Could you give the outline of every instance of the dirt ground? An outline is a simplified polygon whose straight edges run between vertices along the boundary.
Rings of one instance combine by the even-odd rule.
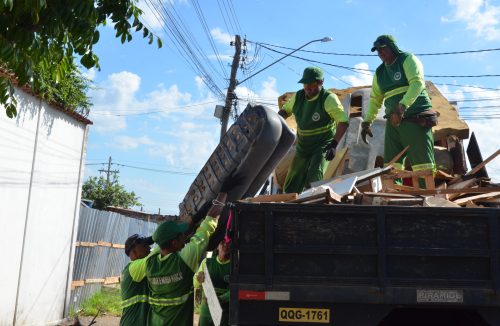
[[[117,326],[119,325],[120,317],[112,316],[103,316],[97,317],[94,324],[91,325],[102,326]],[[79,325],[84,326],[89,326],[92,321],[93,317],[83,317],[83,316],[78,318],[80,323],[81,324],[76,324],[74,320],[69,321],[66,323],[59,325],[62,326],[75,326]],[[198,315],[195,315],[194,318],[193,326],[198,326]]]

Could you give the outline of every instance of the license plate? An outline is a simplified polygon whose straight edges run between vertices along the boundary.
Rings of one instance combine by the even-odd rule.
[[[323,323],[327,324],[330,323],[330,309],[303,308],[283,308],[279,307],[279,322],[300,322],[319,323]]]

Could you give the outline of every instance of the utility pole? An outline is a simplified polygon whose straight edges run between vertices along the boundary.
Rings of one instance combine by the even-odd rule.
[[[109,187],[110,181],[110,174],[113,173],[117,173],[120,171],[118,170],[111,170],[112,160],[111,156],[110,155],[108,162],[108,166],[107,170],[101,169],[97,171],[101,172],[106,173],[107,177],[107,184]]]
[[[233,101],[236,97],[234,91],[237,84],[236,79],[237,70],[239,65],[241,50],[241,39],[239,35],[235,35],[235,53],[232,64],[229,85],[227,91],[225,104],[222,115],[221,122],[221,131],[220,138],[222,139],[227,130],[227,127]]]

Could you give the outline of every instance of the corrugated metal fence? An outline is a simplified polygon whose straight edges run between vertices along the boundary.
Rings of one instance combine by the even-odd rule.
[[[96,292],[100,290],[103,284],[112,284],[117,283],[122,270],[129,260],[124,251],[125,240],[134,233],[145,235],[151,235],[157,226],[156,222],[150,222],[122,215],[118,213],[98,210],[85,207],[81,207],[76,246],[73,273],[73,279],[70,303],[70,309],[78,310],[80,304]]]

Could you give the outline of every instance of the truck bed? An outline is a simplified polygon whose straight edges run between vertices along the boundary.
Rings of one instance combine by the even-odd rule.
[[[233,209],[234,221],[234,239],[232,255],[231,294],[230,314],[231,324],[246,325],[318,325],[381,325],[403,309],[420,311],[451,311],[450,316],[458,315],[455,311],[474,315],[485,324],[470,323],[470,325],[500,325],[500,230],[499,226],[500,208],[481,208],[483,209],[379,206],[282,204],[237,203]]]

